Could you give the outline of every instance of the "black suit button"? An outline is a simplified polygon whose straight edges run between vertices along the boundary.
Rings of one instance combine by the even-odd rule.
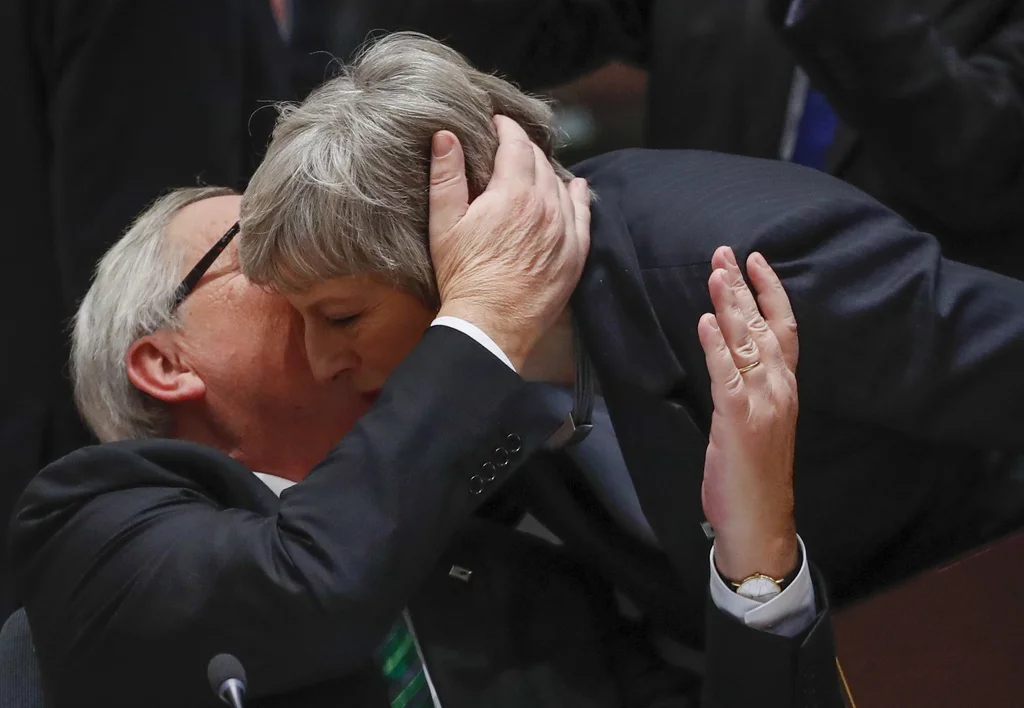
[[[477,495],[481,494],[487,482],[479,475],[474,475],[469,479],[470,491],[473,495]]]
[[[510,434],[506,436],[506,451],[512,454],[520,453],[522,447],[522,440],[517,434]]]
[[[483,481],[488,483],[494,481],[496,474],[496,466],[490,462],[485,462],[482,466],[479,476]]]
[[[501,469],[505,468],[509,462],[509,453],[505,448],[499,447],[494,450],[492,457],[493,464],[498,468]]]

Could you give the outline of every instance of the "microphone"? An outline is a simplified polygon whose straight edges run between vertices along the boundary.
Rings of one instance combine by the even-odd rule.
[[[225,653],[221,653],[212,658],[208,664],[207,673],[210,688],[223,702],[232,708],[243,708],[243,699],[246,689],[246,675],[243,666],[235,656]]]

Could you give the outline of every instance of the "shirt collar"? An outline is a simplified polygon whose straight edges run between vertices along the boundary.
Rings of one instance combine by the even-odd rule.
[[[295,485],[297,482],[280,477],[268,474],[257,472],[253,472],[263,483],[267,485],[276,496],[280,496],[283,491]]]

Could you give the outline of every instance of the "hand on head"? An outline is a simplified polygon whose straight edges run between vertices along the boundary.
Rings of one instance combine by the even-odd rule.
[[[486,191],[470,203],[462,150],[455,135],[445,130],[434,135],[430,193],[430,249],[441,302],[440,315],[456,316],[470,322],[486,333],[519,369],[531,349],[564,310],[580,276],[589,248],[589,190],[584,179],[573,180],[568,187],[559,179],[542,151],[533,144],[519,125],[504,116],[493,119],[500,140],[492,177]]]
[[[798,402],[796,378],[798,343],[795,316],[780,280],[760,254],[752,254],[747,261],[747,273],[758,294],[756,300],[745,281],[731,249],[723,247],[714,253],[709,288],[716,313],[703,315],[697,327],[710,375],[714,410],[704,473],[702,497],[706,517],[715,530],[715,560],[720,572],[736,583],[757,572],[781,579],[795,568],[799,551],[794,522],[793,471]]]

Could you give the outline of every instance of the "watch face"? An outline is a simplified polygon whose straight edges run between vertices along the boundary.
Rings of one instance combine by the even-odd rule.
[[[781,587],[771,579],[766,577],[755,577],[745,580],[736,590],[737,594],[755,601],[764,602],[769,600],[777,596],[781,593]]]

